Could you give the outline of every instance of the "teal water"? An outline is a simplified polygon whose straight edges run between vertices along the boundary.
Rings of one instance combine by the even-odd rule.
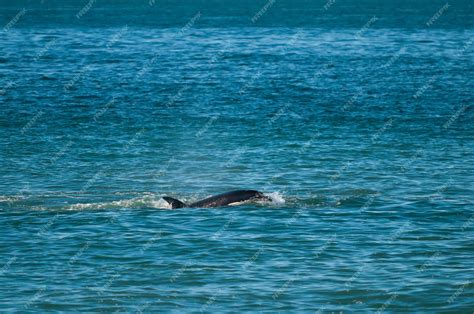
[[[446,2],[350,1],[309,2],[160,1],[0,2],[0,278],[0,311],[171,312],[436,312],[471,313],[474,309],[474,193],[473,92],[474,88],[473,5],[469,1]],[[170,210],[160,197],[167,195],[191,202],[211,195],[241,188],[262,190],[274,200],[271,204],[248,204],[223,208]]]

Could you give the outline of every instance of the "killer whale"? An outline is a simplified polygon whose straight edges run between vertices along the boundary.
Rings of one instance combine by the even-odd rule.
[[[204,208],[224,206],[240,202],[251,200],[271,200],[261,192],[254,190],[237,190],[213,196],[190,204],[186,204],[177,199],[166,196],[162,198],[169,204],[170,204],[172,209],[187,207],[191,208],[194,207],[200,207]]]

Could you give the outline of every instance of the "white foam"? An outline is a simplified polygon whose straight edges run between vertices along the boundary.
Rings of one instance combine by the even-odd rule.
[[[158,199],[154,196],[147,195],[143,197],[138,197],[130,199],[116,201],[95,203],[82,203],[74,204],[65,208],[67,210],[74,210],[97,209],[123,208],[138,208],[145,207],[161,209],[171,209],[170,205],[160,197]]]
[[[10,203],[23,200],[27,198],[26,196],[18,195],[0,195],[0,202],[6,202]]]
[[[270,198],[273,204],[281,205],[285,203],[285,199],[283,197],[281,193],[277,192],[273,192],[271,193],[264,193],[264,195]]]

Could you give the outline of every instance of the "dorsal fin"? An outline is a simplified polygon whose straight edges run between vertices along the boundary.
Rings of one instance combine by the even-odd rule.
[[[171,205],[172,209],[181,208],[188,206],[184,203],[176,199],[169,197],[163,197],[163,198],[167,203]]]

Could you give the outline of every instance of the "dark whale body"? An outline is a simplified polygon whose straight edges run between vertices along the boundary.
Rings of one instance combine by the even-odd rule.
[[[204,208],[224,206],[235,203],[251,200],[269,200],[269,198],[264,195],[260,192],[255,190],[237,190],[209,197],[203,200],[198,201],[188,205],[176,199],[169,197],[162,197],[166,202],[171,205],[172,209],[178,208],[189,207],[199,207]]]

